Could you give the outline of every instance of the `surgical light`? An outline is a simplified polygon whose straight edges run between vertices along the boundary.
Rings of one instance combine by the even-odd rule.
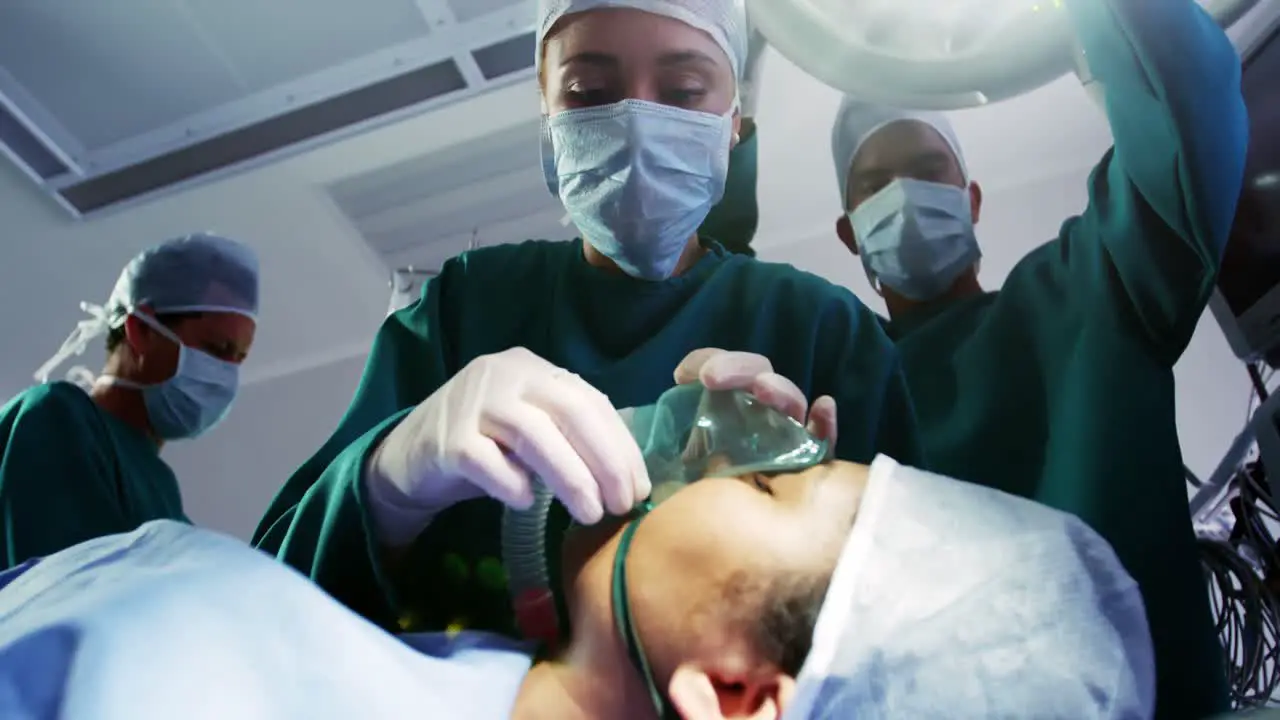
[[[1074,69],[1093,96],[1098,94],[1067,17],[1066,0],[746,0],[750,23],[784,56],[823,83],[864,100],[913,109],[952,110],[979,106],[1027,93]],[[1246,13],[1258,0],[1200,0],[1223,25],[1230,25]]]

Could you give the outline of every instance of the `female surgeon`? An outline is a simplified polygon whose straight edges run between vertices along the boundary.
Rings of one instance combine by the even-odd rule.
[[[281,489],[255,533],[255,544],[302,571],[355,611],[384,626],[426,630],[462,627],[513,633],[513,611],[499,560],[501,508],[531,503],[531,476],[542,479],[580,523],[629,512],[651,489],[639,450],[614,409],[649,404],[673,384],[673,371],[697,366],[707,347],[733,351],[702,368],[702,379],[751,389],[761,396],[817,398],[808,419],[826,415],[839,428],[835,456],[865,463],[881,452],[906,463],[921,463],[916,430],[896,352],[873,314],[846,290],[793,268],[734,254],[696,231],[725,190],[729,153],[739,134],[738,90],[747,44],[741,0],[540,0],[536,65],[544,116],[541,146],[546,180],[583,236],[570,242],[536,241],[478,249],[448,261],[417,303],[388,317],[375,340],[359,389],[334,435]]]

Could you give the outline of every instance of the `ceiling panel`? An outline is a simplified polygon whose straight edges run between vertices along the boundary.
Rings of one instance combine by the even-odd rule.
[[[0,0],[0,149],[76,218],[105,212],[326,143],[532,77],[532,0],[468,0],[451,5],[445,0]],[[226,150],[210,160],[206,149],[215,145]],[[200,163],[183,156],[189,151],[203,153]],[[143,178],[136,182],[119,182],[121,174]]]
[[[409,267],[421,270],[437,271],[445,261],[471,248],[523,242],[531,239],[564,240],[573,238],[578,232],[571,226],[566,226],[560,222],[564,210],[558,207],[514,220],[495,221],[468,231],[406,246],[402,250],[382,255],[382,259],[389,271]]]
[[[468,22],[484,15],[514,7],[528,4],[526,0],[446,0],[449,6],[458,22]]]
[[[125,2],[80,2],[76,0],[12,0],[0,3],[0,65],[86,147],[100,147],[217,106],[243,94],[237,80],[177,5],[163,0],[129,0]]]
[[[391,209],[472,185],[486,179],[518,171],[539,168],[538,139],[539,125],[535,122],[519,125],[507,131],[490,136],[480,141],[458,145],[448,150],[411,158],[367,174],[345,179],[331,186],[330,192],[348,215],[357,220]]]
[[[425,36],[430,28],[414,0],[268,0],[184,0],[192,23],[219,55],[248,92],[256,92],[369,54],[385,48]]]
[[[434,238],[469,233],[482,226],[516,220],[553,209],[563,214],[558,202],[547,190],[539,172],[525,171],[502,176],[474,185],[461,187],[449,193],[427,197],[359,220],[357,226],[370,246],[381,255],[398,252],[408,246],[430,241]]]
[[[363,175],[345,179],[329,187],[331,196],[374,252],[392,268],[408,265],[431,266],[465,249],[473,236],[482,244],[514,242],[537,237],[562,238],[575,234],[559,222],[564,210],[556,198],[548,192],[541,170],[536,141],[539,124],[533,122],[440,152],[418,157]]]

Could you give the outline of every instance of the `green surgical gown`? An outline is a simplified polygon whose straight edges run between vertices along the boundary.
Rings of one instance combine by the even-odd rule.
[[[620,408],[649,404],[673,384],[673,370],[688,353],[703,346],[748,351],[769,356],[777,372],[793,380],[810,398],[830,393],[838,402],[838,457],[867,462],[879,451],[908,462],[920,462],[915,423],[895,349],[873,314],[846,290],[791,267],[731,254],[717,244],[686,274],[657,284],[608,273],[585,263],[581,242],[531,242],[478,249],[448,261],[425,289],[421,301],[388,317],[378,334],[354,400],[333,437],[284,485],[255,534],[255,544],[299,569],[356,612],[384,626],[439,630],[454,625],[511,633],[513,616],[500,563],[500,504],[487,498],[464,503],[438,515],[391,579],[378,573],[360,477],[366,455],[403,415],[476,357],[522,346],[586,379]]]
[[[0,569],[7,569],[33,557],[46,556],[86,540],[105,535],[132,531],[145,522],[157,519],[185,520],[176,476],[159,455],[157,445],[143,433],[101,409],[83,390],[69,383],[59,382],[32,387],[10,400],[0,411],[0,524]]]
[[[758,208],[756,200],[758,144],[756,140],[756,124],[752,121],[745,125],[741,140],[730,153],[730,164],[723,198],[709,213],[699,230],[701,236],[717,238],[728,251],[755,257],[751,244],[758,225]]]
[[[1143,591],[1157,657],[1159,718],[1203,718],[1227,707],[1221,649],[1215,636],[1189,515],[1175,416],[1174,364],[1188,344],[1209,297],[1241,185],[1248,127],[1239,89],[1239,60],[1222,32],[1189,0],[1078,0],[1068,3],[1096,75],[1104,85],[1115,144],[1090,176],[1088,209],[1063,224],[1058,238],[1032,252],[1013,269],[1000,292],[922,308],[893,322],[889,330],[900,348],[931,468],[946,475],[996,487],[1078,515],[1108,540]]]

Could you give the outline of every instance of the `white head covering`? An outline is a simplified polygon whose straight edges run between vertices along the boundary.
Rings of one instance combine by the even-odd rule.
[[[935,112],[906,110],[870,104],[845,96],[836,117],[831,137],[832,151],[842,207],[847,203],[847,184],[849,171],[860,147],[875,133],[889,124],[904,120],[915,120],[929,125],[943,137],[955,156],[966,181],[970,178],[958,138],[950,122],[944,114]]]
[[[796,693],[785,720],[834,720],[848,718],[1032,718],[1072,720],[1150,718],[1154,710],[1154,657],[1142,596],[1108,544],[1077,518],[1021,498],[906,467],[882,456],[875,459],[855,525],[836,568],[815,628],[812,649],[800,673]]]
[[[683,22],[708,34],[728,56],[736,78],[740,80],[747,56],[748,36],[743,0],[539,0],[535,63],[540,70],[542,59],[544,38],[562,16],[602,8],[630,8],[671,18]]]
[[[240,314],[256,320],[259,300],[259,262],[253,250],[240,242],[209,233],[196,233],[165,242],[141,252],[126,265],[105,305],[101,306],[83,302],[80,307],[91,316],[80,323],[57,353],[36,372],[35,377],[39,382],[46,382],[51,371],[71,356],[83,353],[90,341],[124,324],[126,317],[141,306],[149,306],[155,314],[206,312],[226,312]]]

